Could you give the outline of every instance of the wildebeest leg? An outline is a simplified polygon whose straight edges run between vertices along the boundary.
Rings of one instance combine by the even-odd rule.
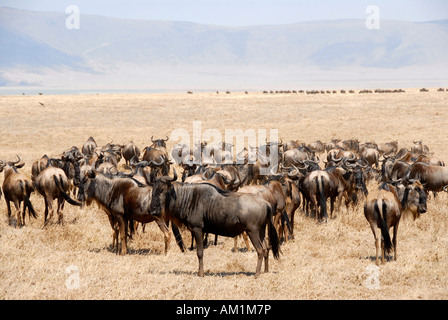
[[[116,251],[118,254],[118,230],[116,222],[112,214],[108,213],[108,216],[111,227],[113,231],[112,251],[115,251],[115,247],[117,251]]]
[[[44,212],[44,222],[43,227],[45,227],[47,223],[48,211],[48,202],[46,196],[44,196],[45,211]]]
[[[165,256],[168,252],[171,238],[171,234],[164,220],[159,218],[157,218],[156,221],[157,224],[163,233],[164,235],[165,248],[164,252]]]
[[[48,196],[46,197],[47,201],[48,209],[50,214],[49,216],[49,220],[51,220],[53,216],[54,211],[53,206],[53,200],[54,200],[52,196]]]
[[[198,276],[202,277],[204,276],[203,257],[203,230],[200,228],[195,228],[192,230],[192,234],[193,234],[196,241],[197,249],[197,255],[199,263]]]
[[[242,236],[246,246],[248,252],[249,251],[251,250],[248,236],[247,236],[246,232],[243,232]]]
[[[127,223],[122,215],[118,215],[117,218],[118,226],[119,230],[119,234],[121,243],[121,249],[120,254],[123,255],[127,254],[128,250],[127,249],[127,227],[126,229]]]
[[[11,209],[10,202],[9,200],[5,198],[6,203],[7,207],[7,212],[8,216],[9,224],[11,224]]]
[[[335,197],[331,197],[330,200],[330,216],[332,220],[333,218],[334,207]]]
[[[398,223],[394,226],[393,233],[393,239],[394,255],[394,259],[396,262],[397,258],[397,236],[399,223]]]
[[[20,206],[20,202],[18,200],[14,200],[14,203],[13,201],[16,211],[17,223],[17,227],[21,227],[22,225],[21,217]]]
[[[259,230],[247,230],[247,233],[257,253],[258,258],[257,259],[257,265],[256,269],[255,278],[258,278],[261,272],[261,267],[264,255],[264,252],[262,242],[260,238],[260,234]]]
[[[58,217],[58,224],[59,222],[62,226],[63,224],[63,212],[62,212],[64,205],[65,200],[61,197],[58,197],[57,201],[58,203],[57,209]]]
[[[370,223],[371,229],[373,233],[376,250],[376,265],[379,266],[379,252],[381,239],[381,235],[378,228],[377,227],[376,223]]]

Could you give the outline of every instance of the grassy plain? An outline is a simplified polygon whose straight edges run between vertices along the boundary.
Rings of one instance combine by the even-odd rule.
[[[402,220],[398,235],[398,260],[388,262],[377,269],[373,267],[375,250],[373,236],[360,206],[349,210],[342,208],[335,218],[322,225],[304,216],[300,210],[296,213],[295,240],[283,245],[281,258],[278,262],[271,257],[270,272],[255,280],[256,252],[232,252],[233,239],[220,237],[218,246],[205,249],[204,260],[206,274],[204,278],[197,277],[196,251],[181,253],[173,241],[168,256],[163,254],[163,236],[155,224],[148,224],[144,233],[140,229],[129,246],[131,254],[119,256],[110,251],[112,235],[106,214],[94,205],[83,209],[66,204],[64,226],[53,223],[43,228],[43,198],[33,193],[31,200],[40,215],[37,220],[26,220],[26,226],[19,229],[9,225],[3,198],[0,203],[0,299],[281,299],[448,299],[448,195],[442,192],[435,200],[431,195],[428,204],[428,212],[418,220]],[[299,139],[308,143],[318,140],[327,142],[334,138],[381,142],[398,140],[400,147],[412,147],[412,140],[422,140],[438,158],[448,162],[448,93],[431,89],[429,93],[422,93],[415,89],[406,89],[406,93],[384,94],[330,94],[320,95],[241,93],[223,94],[209,93],[77,95],[47,96],[0,96],[0,159],[12,161],[17,153],[27,163],[21,171],[30,175],[32,161],[44,155],[55,156],[74,145],[80,147],[92,135],[100,146],[109,142],[124,143],[132,140],[141,148],[150,145],[150,137],[163,137],[182,127],[192,135],[193,121],[200,120],[202,132],[208,129],[217,129],[224,135],[225,129],[277,129],[282,140]],[[189,244],[190,234],[184,230],[184,240]],[[378,184],[371,182],[368,186],[370,191]],[[177,141],[167,141],[170,148]],[[240,239],[240,249],[245,246]]]

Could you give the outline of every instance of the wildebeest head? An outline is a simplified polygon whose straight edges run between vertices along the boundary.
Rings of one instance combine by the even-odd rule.
[[[177,180],[177,173],[173,168],[174,172],[174,177],[167,176],[163,176],[157,179],[153,187],[150,206],[149,210],[150,214],[158,216],[164,216],[166,208],[170,201],[171,197],[175,197],[174,188],[172,182]]]
[[[6,167],[6,170],[11,169],[15,172],[17,172],[17,168],[22,168],[25,164],[23,161],[21,164],[21,160],[19,156],[17,155],[16,155],[18,159],[17,161],[10,161],[6,162],[2,160],[0,160],[0,172],[2,172]],[[5,176],[7,173],[7,171],[5,171]]]
[[[84,205],[85,204],[90,205],[93,199],[92,195],[94,194],[95,184],[95,179],[97,175],[96,171],[92,169],[86,172],[82,178],[79,185],[79,188],[77,200],[82,203],[83,207]]]
[[[169,139],[168,135],[167,137],[166,135],[166,139],[158,139],[154,140],[152,135],[151,140],[152,143],[154,143],[150,146],[154,148],[155,147],[162,147],[166,148],[166,141],[170,140]]]
[[[427,209],[427,194],[422,185],[419,181],[415,180],[411,180],[410,183],[406,187],[401,204],[404,211],[412,213],[414,220],[422,214],[426,213]]]

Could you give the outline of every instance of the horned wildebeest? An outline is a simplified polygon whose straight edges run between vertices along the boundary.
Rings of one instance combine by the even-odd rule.
[[[60,168],[52,165],[52,159],[50,159],[47,168],[42,171],[36,179],[34,183],[37,192],[44,197],[45,208],[44,221],[44,227],[48,222],[47,218],[50,211],[50,221],[54,214],[53,203],[54,199],[57,199],[57,205],[58,223],[63,224],[63,215],[62,210],[63,210],[65,201],[69,202],[71,205],[80,206],[81,204],[70,198],[70,196],[66,193],[69,192],[69,181],[64,171]]]
[[[360,159],[364,159],[372,168],[375,164],[375,166],[378,170],[379,166],[379,158],[380,154],[378,150],[374,148],[366,147],[362,147],[362,148],[359,153],[359,157]]]
[[[378,150],[383,156],[387,156],[394,155],[397,153],[398,149],[398,141],[394,140],[396,141],[386,142],[388,143],[383,143],[378,146]]]
[[[288,217],[285,212],[286,204],[286,196],[283,190],[281,183],[277,181],[269,179],[261,185],[257,185],[245,186],[239,189],[237,193],[255,194],[261,197],[270,204],[273,210],[275,211],[274,216],[274,223],[277,229],[280,229],[281,219],[287,222],[289,228],[291,227],[289,221]],[[234,248],[236,250],[236,242]],[[276,176],[275,179],[279,179]]]
[[[122,255],[128,253],[127,244],[127,235],[128,223],[133,220],[143,223],[156,222],[164,235],[165,247],[165,255],[168,251],[171,236],[168,229],[166,222],[163,216],[154,216],[149,214],[149,206],[151,202],[151,187],[142,185],[134,179],[128,177],[122,178],[111,178],[94,170],[89,170],[81,181],[78,199],[81,203],[89,205],[94,201],[105,211],[108,216],[113,232],[112,250],[116,249]],[[181,241],[179,230],[173,225],[173,232],[176,236],[177,242],[182,251],[184,251],[184,247]],[[119,242],[119,237],[122,245],[119,249]]]
[[[150,185],[153,179],[151,175],[151,172],[148,170],[149,162],[145,161],[138,161],[138,158],[136,154],[130,161],[130,164],[134,171],[133,170],[132,178],[144,185]]]
[[[282,166],[287,167],[291,167],[293,164],[296,165],[301,162],[311,159],[314,155],[308,147],[298,147],[300,148],[291,149],[287,151],[284,152],[282,156]]]
[[[394,260],[397,260],[397,235],[399,223],[402,215],[410,212],[415,219],[421,214],[426,213],[426,193],[421,185],[418,181],[404,186],[400,185],[404,190],[400,196],[397,188],[387,183],[383,183],[376,192],[370,194],[367,198],[364,207],[364,214],[369,223],[374,236],[376,249],[376,264],[379,265],[379,252],[381,243],[382,259],[383,264],[385,261],[385,254],[389,253],[393,248],[394,252]],[[391,241],[389,229],[394,226],[393,235],[393,240]]]
[[[320,222],[327,222],[327,198],[330,197],[331,201],[331,216],[333,215],[334,201],[338,198],[338,209],[343,198],[342,197],[344,192],[347,188],[345,181],[342,177],[342,173],[338,171],[341,170],[345,171],[344,169],[337,167],[331,167],[331,171],[328,169],[324,171],[322,170],[318,170],[310,172],[305,176],[301,184],[301,191],[304,197],[304,200],[308,201],[312,206],[315,212],[315,217]],[[318,210],[320,206],[320,215]]]
[[[128,167],[132,158],[135,156],[137,157],[137,162],[140,155],[140,149],[135,145],[133,141],[131,141],[125,145],[121,150],[123,158],[125,159],[125,165]]]
[[[4,171],[3,192],[7,208],[7,212],[9,220],[11,219],[11,211],[10,202],[13,202],[16,209],[17,224],[18,228],[25,224],[25,219],[26,209],[28,208],[29,217],[37,218],[37,214],[32,205],[30,198],[31,193],[35,191],[30,177],[22,173],[18,172],[17,168],[22,168],[25,164],[20,158],[17,154],[18,161],[10,161],[6,162],[0,159],[0,172]],[[22,216],[20,216],[20,208],[22,201],[24,202]]]
[[[366,186],[365,179],[364,170],[371,168],[365,160],[361,159],[357,163],[353,164],[347,163],[346,160],[343,164],[343,168],[347,170],[342,176],[345,181],[346,191],[348,199],[347,200],[347,206],[351,199],[353,205],[356,205],[358,200],[358,193],[364,194],[364,196],[368,196],[368,191]]]
[[[415,160],[415,162],[422,162],[427,163],[432,165],[441,166],[445,166],[445,165],[444,161],[440,160],[439,158],[426,155],[419,155]]]
[[[94,138],[92,137],[90,137],[84,144],[82,148],[82,152],[87,158],[91,158],[94,154],[97,147],[97,144]]]
[[[170,170],[170,162],[165,147],[146,147],[142,157],[142,161],[146,161],[150,163],[151,170],[157,172],[157,175],[167,175]],[[162,140],[164,139],[159,139]]]
[[[187,184],[171,183],[177,179],[177,175],[174,170],[174,177],[164,176],[158,179],[153,188],[150,210],[151,214],[168,217],[173,223],[185,225],[194,235],[197,245],[197,254],[199,262],[198,276],[204,276],[203,257],[203,232],[229,237],[235,237],[243,232],[247,233],[258,255],[255,277],[260,275],[263,257],[265,261],[265,272],[268,272],[268,263],[269,251],[265,239],[265,231],[267,225],[271,249],[272,248],[274,258],[279,259],[279,242],[273,221],[273,211],[270,205],[260,197],[252,194],[241,194],[220,189],[208,184]]]
[[[448,184],[448,167],[433,165],[427,163],[421,162],[416,162],[408,167],[405,175],[405,179],[414,179],[418,180],[425,186],[425,190],[430,191],[437,192],[442,191],[443,187]]]
[[[422,140],[418,140],[420,141],[413,141],[414,144],[411,149],[411,152],[417,155],[424,154],[424,155],[428,155],[429,153],[429,149],[427,145],[423,145]]]
[[[39,159],[37,159],[33,162],[31,172],[32,173],[31,177],[32,181],[36,181],[35,180],[40,173],[41,172],[48,166],[48,161],[51,159],[45,154]]]

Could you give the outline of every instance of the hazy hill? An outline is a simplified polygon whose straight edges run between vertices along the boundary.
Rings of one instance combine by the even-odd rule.
[[[344,20],[311,22],[273,26],[227,27],[181,22],[134,20],[119,19],[81,14],[79,30],[68,30],[65,25],[66,15],[62,13],[46,13],[4,8],[0,8],[0,84],[9,85],[32,83],[46,87],[89,88],[152,88],[177,89],[189,87],[196,88],[207,88],[220,85],[235,87],[259,87],[271,84],[293,85],[308,81],[350,81],[362,79],[377,80],[383,78],[388,81],[388,73],[409,82],[409,74],[428,78],[428,71],[433,74],[432,80],[444,80],[448,63],[448,21],[420,23],[392,21],[381,21],[381,30],[367,30],[363,20]]]

